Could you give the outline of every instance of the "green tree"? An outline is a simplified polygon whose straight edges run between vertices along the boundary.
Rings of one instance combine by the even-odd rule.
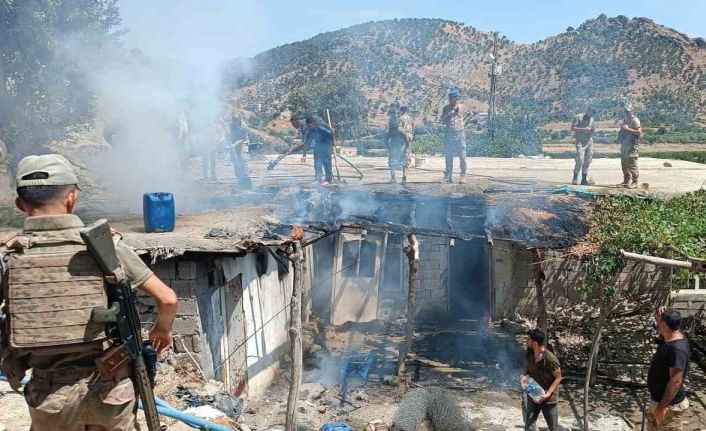
[[[318,81],[304,83],[291,92],[288,97],[288,105],[294,113],[305,116],[314,115],[326,120],[326,109],[330,111],[337,135],[343,138],[351,138],[359,134],[366,124],[368,107],[367,101],[358,83],[352,76],[335,76]]]
[[[45,147],[49,140],[61,137],[72,128],[92,120],[95,107],[95,101],[89,85],[76,60],[75,52],[98,51],[103,44],[113,42],[121,32],[115,30],[120,23],[119,11],[114,0],[0,0],[0,139],[6,142],[9,151],[15,159],[32,152],[46,152]]]

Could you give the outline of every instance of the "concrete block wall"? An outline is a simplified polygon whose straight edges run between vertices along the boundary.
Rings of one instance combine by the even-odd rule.
[[[449,246],[449,239],[445,238],[420,236],[420,260],[417,281],[417,300],[418,316],[421,318],[446,315],[449,309],[448,274]]]
[[[201,352],[201,333],[198,308],[195,292],[196,288],[196,275],[198,263],[181,258],[157,262],[152,267],[155,275],[174,290],[179,300],[179,309],[173,325],[174,337],[174,352],[179,353],[193,352],[197,354]],[[157,312],[155,301],[147,294],[137,291],[137,302],[143,328],[148,327],[147,323],[156,320]]]
[[[534,278],[532,253],[522,246],[508,242],[496,241],[493,251],[493,280],[495,299],[494,316],[499,317],[515,312],[527,316],[537,315],[537,292]],[[543,289],[547,310],[551,312],[554,308],[575,304],[585,299],[582,290],[585,276],[580,259],[565,257],[561,251],[547,251],[544,256],[541,266],[545,277]],[[623,286],[622,295],[633,296],[651,294],[651,300],[655,303],[664,303],[671,288],[671,270],[650,264],[628,262],[622,271],[606,282],[610,285],[617,286],[622,283],[628,283]]]

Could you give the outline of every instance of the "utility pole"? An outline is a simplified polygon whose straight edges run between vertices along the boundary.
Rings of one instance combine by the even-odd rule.
[[[488,55],[491,61],[490,82],[490,90],[487,123],[488,130],[492,133],[491,124],[496,112],[496,82],[497,78],[501,73],[501,69],[497,64],[498,60],[497,47],[498,32],[494,32],[493,49],[493,53]]]

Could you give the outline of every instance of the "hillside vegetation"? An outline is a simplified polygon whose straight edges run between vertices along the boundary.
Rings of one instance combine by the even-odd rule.
[[[308,40],[281,46],[255,56],[244,69],[242,62],[235,62],[226,77],[234,103],[244,107],[262,106],[268,115],[286,111],[289,94],[308,81],[343,75],[355,77],[367,100],[369,124],[382,126],[389,102],[402,100],[427,121],[436,121],[449,86],[458,86],[462,91],[467,104],[477,110],[485,110],[489,86],[490,61],[488,55],[492,51],[493,35],[460,23],[437,19],[397,19],[388,21],[373,22],[319,35]],[[498,38],[498,64],[504,68],[498,83],[501,108],[517,101],[528,102],[548,120],[565,119],[588,104],[597,107],[600,115],[610,116],[628,100],[649,111],[650,120],[659,123],[687,122],[704,113],[706,106],[706,43],[701,39],[694,39],[645,18],[609,17],[602,15],[564,33],[530,45],[516,43],[502,36]]]

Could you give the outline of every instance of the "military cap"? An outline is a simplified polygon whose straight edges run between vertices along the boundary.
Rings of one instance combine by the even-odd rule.
[[[46,154],[44,155],[33,155],[23,158],[18,164],[16,179],[16,187],[37,186],[51,186],[78,185],[78,179],[76,173],[71,164],[67,159],[60,155],[54,154]],[[46,178],[29,179],[22,179],[28,176],[37,173],[41,173],[45,174]]]

